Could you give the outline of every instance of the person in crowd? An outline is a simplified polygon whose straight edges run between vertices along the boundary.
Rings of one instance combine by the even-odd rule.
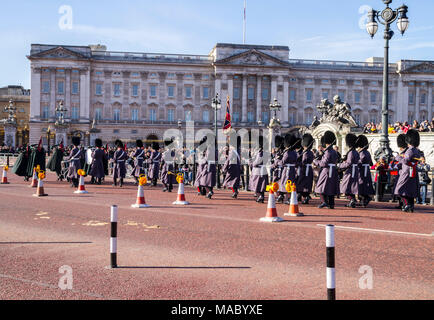
[[[417,166],[417,169],[419,177],[420,191],[417,203],[418,204],[426,205],[427,186],[432,182],[430,176],[429,178],[429,173],[431,169],[430,165],[426,163],[424,156],[422,156]]]

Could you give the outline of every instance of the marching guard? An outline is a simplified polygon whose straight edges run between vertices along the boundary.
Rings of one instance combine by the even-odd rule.
[[[78,187],[79,179],[77,171],[82,168],[82,160],[83,162],[85,156],[83,151],[80,147],[80,143],[81,143],[80,137],[73,136],[72,139],[73,148],[71,149],[68,161],[69,161],[68,173],[67,176],[71,181],[71,187],[75,187],[76,188]]]
[[[314,177],[313,172],[312,163],[314,159],[314,155],[312,149],[314,141],[313,137],[309,134],[305,134],[302,138],[301,144],[303,148],[303,152],[299,158],[299,162],[298,164],[299,168],[299,172],[297,176],[296,185],[296,189],[302,198],[304,198],[302,201],[303,204],[309,204],[310,193],[312,192],[313,180]]]
[[[414,212],[414,199],[418,197],[419,191],[419,182],[417,170],[417,166],[418,162],[421,157],[421,152],[417,149],[420,143],[420,136],[418,131],[411,129],[406,133],[406,141],[408,148],[404,153],[397,157],[397,161],[402,165],[402,169],[400,170],[399,177],[395,189],[395,194],[401,197],[403,204],[402,212]]]
[[[371,196],[375,194],[374,190],[373,185],[370,169],[373,165],[372,157],[368,150],[369,146],[369,141],[365,135],[361,135],[358,137],[357,148],[358,148],[360,161],[359,162],[359,179],[358,194],[361,201],[362,206],[366,208],[372,199]]]
[[[232,146],[231,145],[227,151],[227,157],[224,165],[222,170],[225,175],[225,179],[222,185],[227,188],[232,190],[233,194],[232,193],[232,198],[236,199],[238,196],[238,190],[240,186],[241,162],[240,156],[238,151]]]
[[[144,173],[143,164],[145,157],[145,152],[143,142],[142,140],[136,140],[136,149],[132,157],[134,161],[134,165],[133,169],[132,174],[135,180],[135,185],[138,185],[140,176]]]
[[[128,156],[124,149],[124,146],[121,140],[117,140],[115,143],[117,149],[114,153],[113,160],[114,164],[113,171],[113,186],[117,186],[117,180],[119,177],[119,186],[123,188],[123,184],[126,174],[126,161],[128,158]]]
[[[345,138],[346,144],[349,149],[347,155],[343,158],[342,162],[338,164],[338,168],[344,171],[343,177],[340,186],[340,193],[345,195],[350,202],[345,206],[351,208],[356,208],[356,197],[355,195],[359,193],[359,164],[360,158],[359,153],[354,149],[356,148],[358,139],[356,135],[352,134],[347,134]]]
[[[314,165],[320,168],[320,171],[317,183],[316,182],[315,193],[320,194],[321,203],[318,208],[327,208],[334,209],[335,204],[334,197],[339,195],[339,183],[338,172],[336,166],[338,159],[338,154],[333,148],[333,146],[336,142],[336,137],[333,132],[327,130],[321,140],[321,142],[325,149],[321,156],[313,161]]]
[[[161,168],[160,179],[164,186],[163,192],[172,192],[173,186],[176,182],[175,167],[175,161],[176,154],[175,149],[167,148],[174,142],[170,140],[168,142],[167,139],[164,143],[166,148],[162,155]]]
[[[263,136],[259,136],[259,147],[253,159],[249,159],[249,164],[251,168],[252,176],[250,182],[250,189],[255,192],[258,197],[256,202],[260,203],[264,203],[265,199],[265,194],[266,188],[269,182],[269,178],[267,168],[267,164],[265,161],[264,154],[265,152],[263,146],[264,141],[263,140]]]
[[[160,151],[160,147],[158,143],[153,141],[152,145],[149,160],[148,178],[149,178],[153,187],[157,186],[157,180],[159,177],[159,172],[161,159],[162,157]]]
[[[95,149],[92,153],[91,158],[92,156],[92,161],[90,170],[89,171],[89,175],[91,176],[91,180],[90,183],[92,184],[96,184],[100,185],[102,184],[102,180],[105,176],[104,161],[107,157],[107,156],[103,148],[102,141],[102,140],[98,138],[96,139],[95,140]]]
[[[295,150],[298,141],[296,137],[290,134],[287,134],[284,139],[284,146],[285,148],[283,156],[279,163],[282,167],[282,171],[281,176],[279,182],[279,197],[277,198],[277,202],[280,203],[290,204],[289,198],[285,200],[287,197],[286,185],[288,180],[295,184],[296,178],[296,172],[297,158],[298,156]]]

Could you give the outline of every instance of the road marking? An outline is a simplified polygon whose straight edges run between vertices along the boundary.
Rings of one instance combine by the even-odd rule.
[[[59,286],[54,285],[42,282],[35,281],[21,278],[19,278],[3,274],[0,274],[0,278],[10,279],[13,280],[34,285],[36,285],[48,288],[60,290]],[[101,295],[92,293],[89,293],[77,290],[67,290],[76,293],[77,293],[86,295],[92,297],[101,298],[105,298]]]
[[[97,221],[91,220],[91,221],[84,223],[81,225],[88,226],[96,226],[96,227],[100,226],[104,226],[109,224],[109,223]]]
[[[433,237],[434,234],[428,234],[416,233],[397,231],[388,230],[376,229],[363,228],[351,227],[339,226],[335,226],[335,228],[352,230],[365,231],[377,232],[384,233],[402,234],[405,235],[413,235],[420,236]],[[326,227],[326,225],[318,224],[317,225],[317,226]]]

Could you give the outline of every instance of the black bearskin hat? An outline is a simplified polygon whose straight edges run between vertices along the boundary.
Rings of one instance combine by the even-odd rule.
[[[153,142],[152,145],[152,149],[155,150],[159,150],[160,147],[158,143],[157,142]]]
[[[347,147],[351,148],[355,148],[357,145],[357,141],[358,139],[356,135],[350,133],[346,135],[345,140]]]
[[[283,144],[284,140],[282,136],[278,135],[275,138],[275,147],[279,149],[280,148],[284,145]]]
[[[369,142],[367,137],[364,135],[360,135],[358,138],[357,145],[356,147],[358,148],[365,149],[369,146]]]
[[[310,134],[304,134],[302,138],[302,146],[308,148],[308,149],[312,148],[314,141],[313,136]]]
[[[103,147],[102,146],[102,140],[98,138],[96,139],[95,140],[95,146],[99,148]]]
[[[320,143],[323,148],[326,148],[326,145],[324,140],[324,136],[322,136],[320,140]]]
[[[136,147],[141,148],[143,147],[143,141],[141,140],[136,140]]]
[[[80,137],[75,136],[73,137],[72,138],[72,144],[75,146],[79,146],[80,144]]]
[[[408,147],[406,140],[406,135],[404,134],[400,134],[399,136],[398,134],[397,141],[397,146],[400,148],[404,149]]]
[[[327,144],[332,145],[336,144],[336,137],[334,133],[330,131],[326,131],[324,134],[323,139],[324,144]]]
[[[119,148],[123,148],[124,146],[122,141],[120,140],[116,140],[115,143],[116,147]]]
[[[286,134],[284,138],[284,144],[285,148],[289,148],[293,149],[295,144],[297,141],[296,137],[291,134]]]
[[[417,148],[420,144],[420,137],[419,132],[413,129],[412,129],[407,132],[405,142],[406,140],[406,143],[412,146]]]

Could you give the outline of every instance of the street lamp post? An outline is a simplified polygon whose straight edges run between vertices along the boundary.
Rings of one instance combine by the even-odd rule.
[[[366,26],[368,34],[373,38],[378,29],[378,25],[377,21],[385,26],[384,37],[385,41],[384,52],[383,81],[382,117],[382,134],[380,140],[380,149],[376,151],[376,157],[385,156],[388,162],[392,156],[392,151],[390,147],[389,134],[388,135],[389,120],[388,116],[389,92],[388,88],[389,82],[389,42],[395,33],[391,29],[391,24],[398,19],[397,24],[398,29],[401,33],[403,35],[408,28],[409,22],[407,15],[408,8],[405,4],[395,10],[391,9],[389,5],[393,0],[382,0],[386,7],[384,10],[380,12],[373,9],[372,8],[368,15],[368,22]]]
[[[278,101],[276,97],[271,104],[270,102],[269,108],[273,115],[268,126],[269,130],[269,136],[270,142],[269,141],[270,150],[270,154],[272,151],[274,139],[274,136],[280,133],[281,125],[280,121],[277,117],[277,112],[281,109],[281,105]]]
[[[215,114],[214,119],[215,139],[215,151],[216,171],[216,178],[217,188],[220,188],[219,174],[220,174],[219,166],[218,159],[219,161],[218,152],[218,137],[217,118],[218,109],[219,111],[221,108],[221,101],[217,92],[216,95],[213,99],[212,102],[212,108],[214,108]]]

